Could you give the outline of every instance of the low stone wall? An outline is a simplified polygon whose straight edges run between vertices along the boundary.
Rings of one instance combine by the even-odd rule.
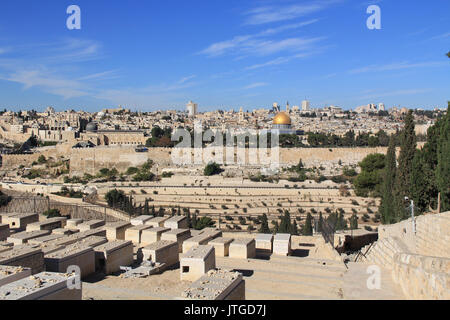
[[[392,270],[392,274],[395,282],[400,285],[406,297],[410,299],[450,299],[450,294],[450,211],[445,213],[424,215],[415,218],[415,233],[412,219],[388,226],[379,226],[379,239],[367,255],[367,262],[379,262],[385,267]],[[387,257],[391,257],[390,261]]]
[[[393,268],[393,280],[401,286],[406,297],[410,299],[427,299],[446,300],[450,299],[450,291],[447,285],[450,281],[450,259],[446,258],[431,257],[411,254],[400,253],[395,256]]]

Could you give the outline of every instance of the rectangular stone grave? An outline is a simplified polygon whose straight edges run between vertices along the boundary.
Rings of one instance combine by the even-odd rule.
[[[194,282],[182,293],[181,298],[187,300],[225,300],[240,301],[245,300],[245,281],[241,273],[218,269],[220,270],[210,270],[206,274],[196,281]]]
[[[77,229],[62,228],[59,228],[52,230],[52,234],[63,235],[71,235],[75,233],[79,233],[79,230]]]
[[[80,268],[81,274],[82,279],[94,273],[95,271],[95,253],[92,247],[88,247],[85,245],[73,244],[68,246],[63,249],[50,253],[45,256],[45,262],[46,270],[52,272],[56,272],[63,273],[67,272],[69,266],[76,266]]]
[[[105,221],[103,220],[87,220],[89,221],[85,221],[82,223],[77,225],[76,227],[80,232],[87,231],[99,228],[105,225]]]
[[[256,251],[257,255],[266,256],[270,256],[273,251],[273,235],[271,234],[257,234],[255,239],[256,243]]]
[[[192,247],[201,245],[205,245],[211,240],[212,240],[211,236],[207,234],[201,234],[194,237],[192,237],[188,239],[183,242],[183,252],[185,253],[189,251]]]
[[[273,247],[273,254],[287,256],[291,254],[291,235],[289,234],[276,234],[274,238]]]
[[[185,229],[189,228],[189,224],[188,220],[186,216],[173,216],[164,222],[164,227],[172,229]]]
[[[20,214],[15,214],[7,216],[2,217],[2,223],[5,224],[9,224],[10,229],[23,230],[25,230],[28,224],[39,222],[39,215],[35,213],[24,213]]]
[[[157,263],[164,264],[169,267],[179,262],[179,256],[178,243],[174,241],[161,240],[151,244],[147,246],[142,249],[143,257],[144,260],[148,260],[154,262],[152,263]]]
[[[181,281],[190,281],[192,282],[197,280],[210,270],[215,269],[216,265],[215,254],[215,250],[213,246],[207,245],[193,246],[189,251],[181,255],[180,260],[180,275]]]
[[[146,221],[148,221],[154,218],[153,216],[147,215],[142,215],[131,219],[130,222],[133,226],[144,225]]]
[[[161,240],[161,238],[162,234],[170,230],[169,228],[157,227],[152,227],[154,228],[147,229],[142,231],[141,238],[141,244],[145,245],[149,245],[150,244]]]
[[[173,229],[171,230],[166,232],[162,234],[161,239],[162,240],[174,241],[178,243],[179,251],[179,253],[183,252],[183,242],[192,237],[189,229]]]
[[[141,242],[141,236],[143,231],[148,229],[152,228],[152,226],[140,224],[141,225],[135,225],[129,228],[125,231],[125,240],[127,240],[131,241],[136,244],[142,243]]]
[[[55,240],[60,239],[64,237],[64,235],[61,235],[51,234],[49,235],[44,236],[36,238],[35,238],[28,240],[28,243],[31,244],[37,244],[37,245],[41,244]]]
[[[27,232],[27,231],[16,233],[11,235],[7,238],[7,242],[13,243],[15,245],[25,244],[30,240],[34,239],[35,238],[46,236],[52,233],[48,230],[38,230],[36,231],[31,231]]]
[[[164,227],[164,225],[165,221],[169,219],[169,217],[156,217],[149,220],[145,221],[145,225],[149,225],[155,228],[158,227]]]
[[[0,224],[0,241],[3,241],[7,239],[10,235],[10,233],[9,224]]]
[[[121,240],[116,240],[101,245],[94,248],[95,253],[96,269],[97,271],[102,272],[107,275],[120,271],[120,267],[124,267],[129,266],[133,263],[133,245],[131,241]]]
[[[238,238],[240,239],[236,239],[230,244],[229,253],[230,258],[245,259],[254,258],[256,255],[256,245],[255,239]]]
[[[75,283],[77,277],[73,274],[66,274],[47,272],[43,272],[33,276],[27,277],[0,287],[0,300],[82,300],[82,289],[73,288],[69,288],[68,283]]]
[[[225,257],[229,256],[229,252],[230,244],[235,240],[231,238],[227,238],[221,237],[212,240],[208,242],[208,245],[210,245],[214,246],[215,250],[216,257]]]
[[[28,246],[14,246],[11,250],[5,251],[0,253],[0,265],[9,266],[14,266],[30,268],[33,275],[34,274],[44,271],[45,264],[44,263],[44,254],[41,249],[37,248],[33,248]]]
[[[0,287],[27,277],[31,276],[31,269],[29,268],[10,266],[4,266],[0,265]]]
[[[72,228],[76,227],[80,224],[83,223],[83,219],[69,219],[69,221],[68,219],[65,227],[68,228]]]
[[[125,240],[125,233],[128,228],[131,227],[131,223],[122,221],[117,222],[109,223],[105,225],[106,235],[107,239],[111,241],[118,240]]]
[[[65,227],[67,218],[59,217],[55,218],[53,218],[47,219],[43,221],[31,223],[27,225],[26,230],[29,231],[47,230],[51,231],[54,229],[61,228]]]

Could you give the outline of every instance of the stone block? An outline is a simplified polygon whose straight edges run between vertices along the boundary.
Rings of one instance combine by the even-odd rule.
[[[244,259],[253,258],[256,256],[256,243],[255,239],[251,239],[239,238],[241,239],[236,239],[230,244],[229,253],[230,258]]]
[[[46,255],[44,259],[45,261],[45,266],[47,271],[54,272],[64,273],[68,271],[68,266],[76,266],[80,268],[81,274],[81,278],[84,278],[94,273],[95,271],[95,253],[92,247],[89,247],[85,245],[73,244],[68,246],[63,249],[56,251]]]
[[[273,254],[287,256],[291,254],[291,235],[289,234],[276,234],[274,238],[273,247]]]
[[[134,226],[143,225],[145,225],[145,222],[150,220],[154,218],[153,216],[147,215],[142,215],[131,219],[130,223]]]
[[[199,235],[192,237],[188,239],[183,242],[183,252],[186,253],[193,247],[201,245],[205,245],[211,240],[212,240],[211,236],[207,234],[199,234]]]
[[[173,216],[164,222],[164,227],[172,229],[188,229],[189,227],[189,222],[186,216]]]
[[[107,275],[115,273],[119,271],[121,266],[130,266],[133,262],[133,245],[131,241],[121,240],[118,240],[110,242],[94,247],[95,255],[95,261],[96,270],[102,272]]]
[[[220,270],[211,270],[199,279],[191,284],[181,295],[182,299],[191,300],[231,300],[236,301],[241,300],[245,300],[245,281],[241,273],[223,270],[219,269]]]
[[[0,264],[0,287],[27,277],[31,276],[31,269],[29,268],[18,267],[12,266],[1,266]]]
[[[111,241],[118,240],[125,240],[125,233],[128,228],[131,227],[131,223],[127,222],[120,221],[120,222],[109,223],[105,225],[106,235],[107,239]]]
[[[88,220],[90,221],[85,221],[82,223],[77,225],[76,227],[80,232],[87,231],[99,228],[105,225],[105,221],[103,220]]]
[[[144,230],[152,228],[152,226],[141,224],[139,225],[135,225],[129,228],[125,231],[125,240],[127,240],[131,241],[136,244],[142,243],[141,242],[141,237],[142,233]]]
[[[45,221],[31,223],[27,225],[26,229],[27,231],[31,231],[46,230],[51,231],[54,229],[61,228],[65,227],[67,219],[68,218],[60,217],[55,217],[57,218],[52,218],[44,220]]]
[[[153,227],[149,229],[147,229],[142,231],[141,238],[141,244],[144,245],[148,245],[155,242],[160,241],[161,239],[162,234],[170,230],[169,228],[157,227]]]
[[[75,283],[76,276],[72,274],[64,274],[47,272],[43,272],[8,284],[4,286],[0,287],[0,300],[82,300],[82,290],[74,288],[70,289],[69,290],[68,283]]]
[[[83,219],[69,219],[69,221],[68,219],[65,227],[68,228],[72,228],[76,227],[80,224],[83,223]]]
[[[257,234],[255,238],[256,246],[256,251],[257,255],[264,256],[269,256],[272,254],[273,250],[273,234]]]
[[[180,268],[181,276],[180,274],[181,281],[190,281],[192,282],[197,280],[210,270],[215,269],[216,265],[215,254],[215,250],[213,246],[206,245],[202,245],[193,247],[187,252],[183,254],[180,259]]]
[[[0,253],[0,265],[9,266],[14,266],[30,268],[33,275],[34,274],[44,271],[44,254],[42,250],[38,248],[34,248],[27,246],[14,246],[11,250],[5,251]]]
[[[183,242],[192,237],[189,229],[173,229],[171,230],[163,233],[161,237],[161,241],[162,240],[174,241],[178,243],[179,251],[179,253],[183,252]]]
[[[145,225],[149,225],[155,228],[158,227],[164,227],[164,225],[165,221],[169,219],[169,217],[156,217],[149,220],[145,221]]]
[[[231,238],[227,238],[221,237],[212,240],[208,242],[208,244],[214,246],[215,250],[216,257],[225,257],[229,255],[229,252],[230,244],[235,240]]]
[[[13,243],[15,245],[26,244],[29,240],[40,237],[46,236],[52,233],[48,230],[38,230],[36,231],[31,231],[27,232],[27,231],[16,233],[7,238],[7,242]]]
[[[63,235],[71,235],[75,233],[78,233],[79,231],[78,229],[62,228],[59,228],[52,230],[52,234]]]
[[[154,263],[166,264],[166,267],[169,267],[179,262],[179,256],[178,243],[174,241],[161,240],[151,244],[147,246],[142,249],[143,257],[144,260],[148,260]]]
[[[3,241],[7,239],[10,235],[10,233],[9,224],[0,224],[0,241]]]
[[[49,235],[44,236],[36,238],[35,238],[28,240],[28,243],[33,245],[34,244],[38,245],[51,241],[63,238],[65,236],[61,235],[51,234]]]
[[[12,214],[7,216],[3,216],[2,221],[3,224],[9,224],[10,229],[22,230],[26,230],[27,225],[32,223],[39,222],[39,215],[34,213],[24,213],[22,214]]]

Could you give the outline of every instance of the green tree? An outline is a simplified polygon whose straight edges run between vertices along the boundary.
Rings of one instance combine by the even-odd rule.
[[[320,212],[319,217],[319,219],[317,227],[317,232],[319,232],[319,233],[323,232],[323,224],[324,222],[322,212]]]
[[[385,161],[385,169],[383,175],[382,194],[382,198],[380,207],[379,211],[382,219],[382,224],[390,224],[394,222],[395,210],[394,186],[397,167],[396,166],[396,144],[394,136],[391,136],[388,149],[387,154]]]
[[[261,218],[261,225],[259,231],[260,233],[269,234],[271,233],[269,226],[268,221],[267,215],[264,213]]]
[[[440,131],[440,136],[438,142],[437,153],[437,157],[438,163],[436,173],[436,178],[438,189],[441,195],[441,212],[444,212],[450,210],[450,101],[448,105],[447,113],[441,124]]]
[[[204,175],[207,176],[211,176],[219,174],[223,171],[222,170],[219,164],[215,163],[216,162],[212,162],[208,164],[207,164],[204,170]]]
[[[396,174],[395,189],[397,221],[401,221],[408,217],[407,213],[404,209],[404,197],[411,197],[411,178],[413,167],[413,162],[417,146],[413,112],[411,109],[407,115],[405,121],[405,126],[401,133],[401,145],[400,154],[398,160],[398,166]]]
[[[307,236],[311,236],[313,235],[312,218],[311,214],[309,213],[308,212],[305,223],[303,226],[302,231],[302,235]]]
[[[354,230],[358,229],[358,218],[356,214],[353,214],[350,219],[350,229],[353,230]]]
[[[38,158],[38,163],[41,164],[46,163],[47,160],[46,159],[44,155],[40,155]]]
[[[383,170],[385,166],[385,155],[381,154],[371,154],[366,157],[359,164],[362,170],[360,174],[359,174],[354,181],[355,192],[357,196],[365,197],[370,196],[375,196],[379,195],[381,191],[382,175]]]

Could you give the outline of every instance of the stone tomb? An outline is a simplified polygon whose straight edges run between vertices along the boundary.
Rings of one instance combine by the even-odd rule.
[[[25,230],[28,224],[39,222],[39,215],[34,213],[24,213],[22,214],[13,214],[5,216],[3,216],[2,221],[3,224],[9,224],[10,229]]]
[[[10,236],[10,232],[9,225],[7,224],[0,224],[0,241],[4,241],[5,240]]]
[[[207,228],[200,234],[210,236],[211,239],[213,239],[217,238],[222,237],[222,231],[218,230],[214,228]]]
[[[161,240],[163,240],[174,241],[178,243],[179,251],[179,253],[183,252],[183,244],[187,239],[191,238],[191,233],[189,229],[172,229],[172,230],[165,232],[161,235]]]
[[[272,255],[273,249],[273,235],[271,234],[257,234],[255,239],[256,243],[256,251],[257,255],[268,256]]]
[[[154,228],[147,229],[142,231],[141,238],[141,244],[148,245],[155,242],[160,241],[161,239],[162,234],[168,231],[170,231],[170,229],[161,227],[152,227]]]
[[[35,245],[39,245],[48,242],[60,239],[64,237],[64,235],[51,234],[49,235],[44,236],[36,238],[35,238],[28,240],[28,243],[32,245],[37,244]]]
[[[27,225],[26,230],[28,231],[47,230],[52,231],[53,229],[64,228],[66,224],[67,218],[61,217],[56,217],[54,218],[46,219],[46,220],[39,222],[31,223]]]
[[[121,240],[118,240],[110,242],[94,247],[95,255],[95,263],[96,271],[102,272],[107,275],[109,275],[119,271],[121,266],[130,266],[133,262],[133,245],[131,241]]]
[[[109,223],[105,225],[106,235],[107,239],[111,241],[118,240],[125,240],[125,233],[128,228],[132,226],[129,222],[119,221],[120,222]]]
[[[165,267],[169,267],[179,262],[179,256],[178,243],[174,241],[162,240],[151,244],[147,246],[142,249],[143,259],[156,263],[165,264]]]
[[[229,238],[220,237],[212,240],[207,244],[214,246],[215,250],[216,257],[225,257],[229,255],[229,251],[230,245],[234,240],[235,239]]]
[[[188,239],[183,242],[183,252],[186,253],[193,247],[201,245],[205,245],[211,240],[212,240],[211,236],[207,234],[199,234],[199,235],[192,237]]]
[[[274,238],[273,247],[273,253],[276,255],[280,255],[287,256],[291,254],[291,235],[289,234],[276,234]]]
[[[6,251],[0,253],[0,265],[9,266],[14,266],[30,268],[32,273],[35,274],[44,271],[44,254],[42,250],[38,248],[34,248],[25,246],[20,246],[18,247],[14,247],[10,250]]]
[[[67,272],[69,266],[79,266],[81,273],[81,278],[85,278],[95,272],[95,253],[92,247],[87,246],[76,243],[68,246],[63,249],[50,253],[45,256],[45,265],[47,271],[63,273]]]
[[[80,231],[76,229],[62,228],[58,228],[53,230],[52,229],[52,234],[63,235],[71,235]]]
[[[164,222],[164,227],[172,229],[188,229],[189,227],[189,222],[186,216],[173,216]]]
[[[148,221],[154,218],[153,216],[147,215],[142,215],[131,219],[130,222],[133,226],[144,225],[146,221]]]
[[[241,238],[240,239],[236,239],[230,244],[229,253],[230,258],[244,259],[253,258],[256,256],[256,243],[255,239],[251,239]]]
[[[127,240],[131,241],[136,244],[140,244],[141,242],[141,237],[142,233],[144,230],[152,228],[152,226],[140,224],[141,225],[135,225],[129,228],[125,231],[125,240]]]
[[[79,230],[81,232],[91,230],[98,228],[99,228],[105,225],[105,221],[101,220],[89,220],[77,225],[75,228]]]
[[[245,281],[241,273],[228,271],[219,269],[220,270],[212,270],[190,285],[189,288],[184,291],[181,296],[182,299],[191,300],[245,300]]]
[[[27,277],[31,276],[31,269],[29,268],[18,267],[12,266],[1,266],[0,264],[0,287],[9,283],[11,283]]]
[[[68,283],[71,284],[76,282],[76,275],[72,274],[64,274],[47,272],[43,272],[8,284],[4,286],[0,287],[0,300],[82,300],[82,290],[75,288],[69,288]]]
[[[190,281],[192,282],[197,280],[210,270],[215,269],[216,265],[215,254],[215,250],[213,246],[207,245],[193,246],[189,251],[183,254],[180,259],[180,275],[181,281]]]
[[[164,227],[164,225],[165,221],[169,219],[169,217],[156,217],[149,220],[145,221],[145,225],[149,225],[155,228],[158,227]]]
[[[7,238],[7,242],[13,243],[15,245],[25,244],[30,240],[36,238],[45,236],[50,235],[51,232],[48,230],[37,230],[35,231],[26,231],[13,234],[9,237]]]
[[[67,219],[66,226],[64,227],[68,228],[72,228],[76,227],[80,224],[83,223],[83,219],[69,219],[68,221]]]

